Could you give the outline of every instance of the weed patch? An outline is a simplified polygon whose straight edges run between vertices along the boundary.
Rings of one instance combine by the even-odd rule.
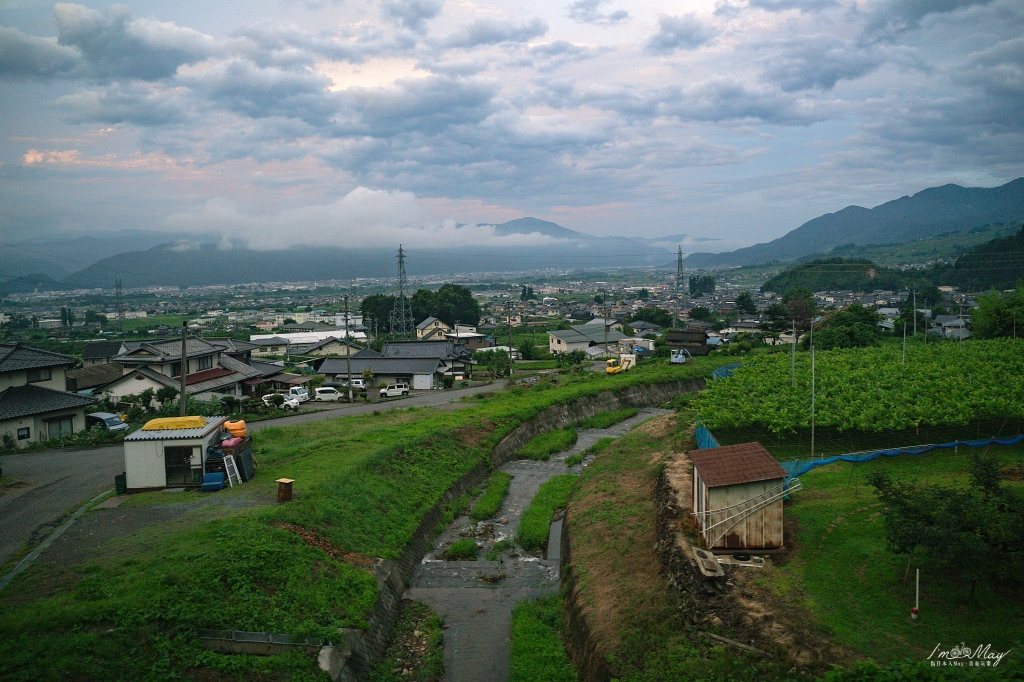
[[[600,413],[582,421],[578,425],[578,429],[606,429],[620,422],[638,415],[638,409],[633,407],[615,410]]]
[[[548,460],[551,454],[568,450],[575,445],[577,438],[577,431],[573,428],[567,428],[538,435],[519,451],[521,458],[539,460]]]
[[[568,456],[565,460],[566,467],[571,467],[581,463],[585,459],[585,455],[582,452],[577,454]]]
[[[471,538],[464,538],[452,543],[445,553],[446,560],[455,561],[475,561],[479,552],[479,547],[475,541]]]
[[[552,477],[541,486],[522,517],[519,528],[518,537],[520,545],[528,551],[538,551],[544,549],[547,545],[550,524],[556,510],[565,508],[577,484],[577,477],[571,473]]]
[[[507,472],[497,471],[490,476],[484,493],[477,501],[470,515],[471,519],[478,522],[494,517],[500,509],[509,488],[512,478]]]
[[[438,682],[443,676],[443,620],[428,606],[421,602],[403,602],[402,609],[394,626],[392,642],[382,661],[375,666],[370,675],[370,682]]]
[[[575,669],[567,657],[562,640],[563,622],[561,612],[561,600],[558,595],[551,595],[534,601],[523,601],[516,606],[512,615],[511,642],[509,682],[574,682],[578,679]]]

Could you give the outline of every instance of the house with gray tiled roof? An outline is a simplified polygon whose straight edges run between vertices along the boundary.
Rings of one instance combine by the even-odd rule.
[[[568,353],[578,350],[586,351],[592,347],[599,346],[605,351],[605,344],[611,347],[627,337],[617,330],[609,328],[606,333],[604,324],[593,325],[588,324],[572,326],[567,330],[560,330],[548,332],[549,338],[549,350],[554,355]]]
[[[66,372],[77,364],[78,358],[45,350],[8,344],[0,344],[0,436],[9,435],[19,447],[34,441],[42,441],[84,430],[86,409],[98,401],[94,398],[78,395],[65,391]]]

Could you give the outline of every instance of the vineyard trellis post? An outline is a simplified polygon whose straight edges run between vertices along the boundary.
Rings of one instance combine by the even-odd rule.
[[[903,339],[902,360],[902,364],[905,365],[906,355],[906,328],[907,326],[904,320],[903,327]]]
[[[815,351],[813,343],[813,320],[812,318],[810,329],[810,345],[812,372],[811,397],[811,459],[814,459],[815,433]]]
[[[913,325],[914,323],[913,335],[916,340],[916,332],[917,328],[916,319],[917,312],[916,303],[916,287],[913,290]]]
[[[795,359],[796,339],[797,341],[796,332],[796,321],[794,318],[793,323],[793,337],[791,359],[791,387],[795,387]]]

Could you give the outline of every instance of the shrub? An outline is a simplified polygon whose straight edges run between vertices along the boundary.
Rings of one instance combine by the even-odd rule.
[[[524,513],[519,527],[518,538],[523,548],[529,551],[538,551],[546,548],[550,524],[556,510],[565,508],[572,493],[577,487],[577,477],[571,473],[552,477],[541,486],[528,508]]]
[[[463,538],[453,543],[445,553],[446,559],[456,561],[463,560],[472,561],[476,560],[479,550],[477,543],[471,538]]]
[[[484,493],[477,502],[470,515],[472,521],[480,521],[491,518],[499,511],[509,488],[512,477],[507,472],[497,471],[491,475]]]
[[[577,431],[573,428],[568,428],[542,434],[531,440],[519,453],[522,458],[541,460],[548,460],[551,454],[571,449],[575,445],[577,438]]]
[[[583,429],[606,429],[620,422],[638,415],[638,409],[633,407],[604,412],[584,420],[578,424],[578,428]]]

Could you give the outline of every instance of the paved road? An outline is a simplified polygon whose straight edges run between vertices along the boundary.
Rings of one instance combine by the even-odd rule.
[[[95,449],[53,451],[12,455],[5,457],[3,468],[5,474],[30,483],[31,487],[0,496],[0,565],[27,543],[36,544],[59,524],[61,518],[104,490],[112,487],[114,476],[124,471],[123,448],[119,445]],[[463,389],[424,392],[407,398],[375,403],[340,404],[334,407],[251,424],[249,429],[254,432],[268,427],[285,426],[397,408],[432,406],[449,406],[452,410],[474,405],[456,402],[464,396],[502,388],[504,381]]]
[[[123,449],[119,445],[95,449],[67,451],[54,451],[9,455],[4,458],[3,473],[31,483],[31,487],[22,489],[0,497],[0,565],[27,543],[35,544],[58,525],[62,517],[107,488],[112,487],[114,476],[124,470]]]

